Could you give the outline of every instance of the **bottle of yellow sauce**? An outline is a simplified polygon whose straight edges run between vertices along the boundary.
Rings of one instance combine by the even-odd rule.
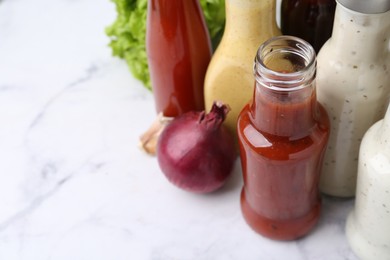
[[[224,34],[220,43],[212,58],[206,73],[204,91],[206,112],[210,110],[214,101],[218,100],[230,106],[231,110],[224,123],[235,136],[237,136],[236,131],[237,118],[242,109],[252,98],[254,85],[253,72],[254,59],[258,48],[263,42],[274,36],[281,34],[276,22],[276,0],[226,0],[225,4],[226,8],[226,24]]]

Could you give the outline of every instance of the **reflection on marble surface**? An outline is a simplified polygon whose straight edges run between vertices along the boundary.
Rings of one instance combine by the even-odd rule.
[[[238,199],[242,183],[238,162],[233,176],[222,190],[208,195],[195,195],[179,190],[170,184],[159,170],[156,159],[141,152],[138,148],[138,138],[155,117],[153,101],[150,93],[133,78],[124,62],[112,57],[104,30],[115,18],[114,4],[107,0],[5,0],[0,5],[0,232],[0,259],[5,260],[122,259],[355,259],[349,248],[344,235],[345,219],[353,202],[325,198],[322,217],[314,231],[304,238],[293,242],[272,241],[255,234],[245,223],[240,212]]]

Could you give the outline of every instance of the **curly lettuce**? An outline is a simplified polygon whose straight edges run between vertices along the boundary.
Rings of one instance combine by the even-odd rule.
[[[106,28],[106,33],[110,38],[109,46],[111,47],[113,55],[121,58],[126,61],[133,76],[138,79],[150,90],[152,90],[149,74],[145,45],[146,27],[147,4],[147,0],[112,0],[116,6],[117,17],[113,24]],[[214,49],[218,45],[223,33],[225,22],[225,0],[200,0],[200,2],[205,18]]]

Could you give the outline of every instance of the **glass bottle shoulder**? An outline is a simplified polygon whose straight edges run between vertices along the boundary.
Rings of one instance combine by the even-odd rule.
[[[266,133],[256,128],[254,124],[251,121],[249,106],[246,106],[241,113],[238,119],[238,134],[243,145],[253,151],[260,156],[264,156],[270,159],[279,160],[297,160],[309,157],[313,154],[314,151],[322,149],[323,145],[326,143],[329,133],[329,122],[325,111],[321,108],[321,114],[316,124],[305,133],[298,137],[290,136],[292,137],[274,135]]]
[[[384,53],[384,57],[380,59],[370,61],[360,60],[354,56],[357,54],[350,50],[345,50],[350,53],[340,57],[337,52],[333,50],[331,45],[328,41],[319,53],[317,60],[317,78],[316,80],[319,93],[326,92],[342,93],[359,96],[364,99],[368,96],[379,98],[390,91],[390,58],[388,54]]]
[[[360,150],[360,154],[363,160],[372,160],[372,158],[381,158],[387,160],[382,161],[382,165],[388,165],[388,171],[390,175],[390,133],[387,133],[388,129],[384,129],[384,120],[380,120],[371,126],[364,136],[362,142]]]

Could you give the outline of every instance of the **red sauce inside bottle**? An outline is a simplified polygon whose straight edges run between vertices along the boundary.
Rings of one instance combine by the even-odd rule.
[[[148,61],[157,113],[162,112],[164,116],[170,117],[174,117],[190,110],[204,110],[204,100],[203,91],[204,79],[208,64],[211,58],[211,42],[199,3],[195,0],[149,0],[148,5],[147,32],[147,41],[146,45],[148,57]]]
[[[298,238],[304,235],[313,228],[319,218],[321,202],[318,186],[322,161],[329,133],[329,122],[327,114],[324,109],[316,100],[315,90],[307,89],[306,97],[301,100],[289,101],[294,93],[275,95],[269,95],[265,92],[261,92],[257,86],[252,104],[248,104],[241,112],[238,122],[238,129],[244,184],[241,196],[241,204],[243,215],[250,226],[259,233],[269,238],[281,240],[289,240]]]

